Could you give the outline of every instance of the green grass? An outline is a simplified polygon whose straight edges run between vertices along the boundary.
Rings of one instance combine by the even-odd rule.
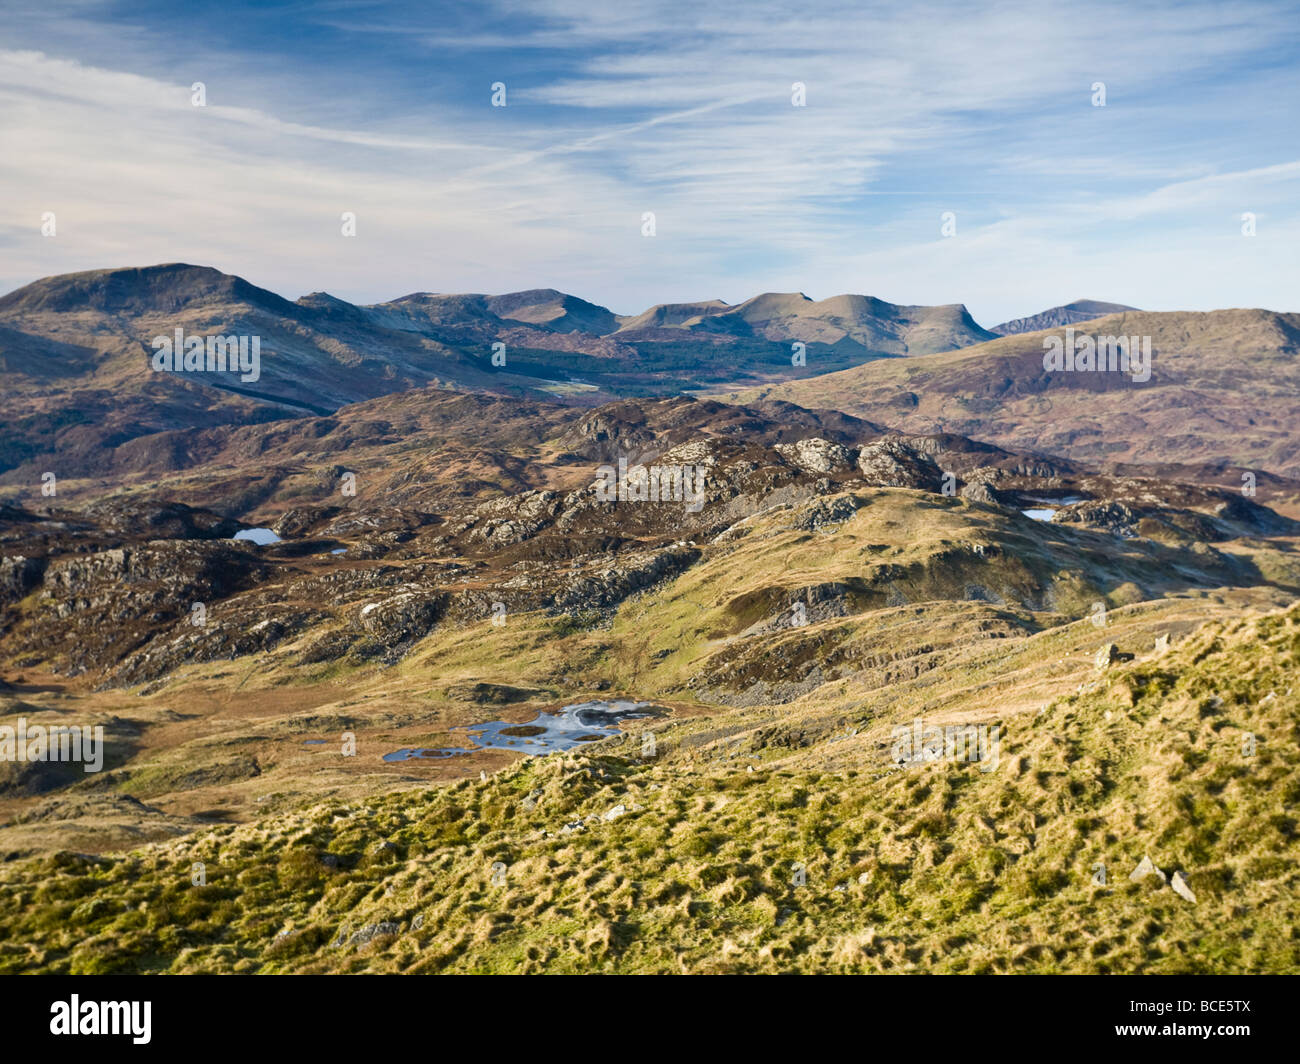
[[[1297,712],[1299,607],[1205,628],[1168,652],[1113,669],[1081,693],[1006,719],[997,771],[941,761],[896,769],[882,756],[892,719],[883,715],[851,737],[842,726],[799,748],[762,745],[771,710],[734,710],[738,733],[694,748],[672,745],[673,735],[717,726],[719,718],[680,722],[664,729],[663,758],[642,763],[631,741],[516,764],[493,777],[291,813],[106,858],[61,853],[0,866],[0,971],[429,972],[911,972],[1300,972],[1296,817],[1300,788],[1300,716]],[[1168,873],[1181,870],[1197,902],[1127,876],[1145,854]],[[353,944],[352,935],[383,923],[397,927]],[[856,704],[838,707],[841,726],[861,716]],[[207,885],[191,884],[195,863],[203,863]],[[590,817],[583,831],[563,835],[564,825]],[[611,821],[599,818],[619,803],[629,812]],[[1246,732],[1256,736],[1253,756],[1242,755]],[[532,810],[522,800],[538,789],[543,793]],[[497,862],[506,867],[504,884],[493,883]]]

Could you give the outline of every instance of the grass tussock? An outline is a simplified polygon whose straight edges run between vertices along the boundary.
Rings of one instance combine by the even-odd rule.
[[[1207,626],[1168,652],[1121,665],[1078,693],[1005,721],[998,769],[944,761],[898,767],[878,755],[888,718],[854,729],[860,707],[847,703],[801,746],[769,742],[771,721],[694,747],[672,736],[708,721],[669,724],[660,758],[642,762],[631,745],[608,741],[580,753],[522,761],[489,778],[345,803],[333,802],[107,858],[61,852],[0,866],[0,972],[127,972],[1300,972],[1296,809],[1300,807],[1300,606],[1264,616]],[[1146,855],[1169,877],[1178,872],[1197,900],[1187,901],[1153,876],[1134,883],[1128,875]]]

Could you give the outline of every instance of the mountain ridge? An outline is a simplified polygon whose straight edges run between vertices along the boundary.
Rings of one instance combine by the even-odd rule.
[[[815,302],[802,295],[761,294],[734,307],[715,300],[682,314],[655,309],[630,318],[551,287],[496,295],[416,293],[365,306],[319,290],[292,300],[213,267],[179,263],[99,269],[38,279],[0,297],[0,362],[10,378],[0,406],[0,474],[30,462],[68,462],[80,470],[94,469],[98,451],[153,433],[202,425],[251,424],[300,412],[325,413],[386,394],[429,386],[592,406],[625,396],[673,394],[762,382],[791,371],[809,374],[987,339],[962,307],[903,307],[860,295]],[[215,368],[155,371],[153,340],[179,329],[189,337],[258,336],[261,362],[250,380]],[[804,344],[808,358],[802,369],[792,366],[795,342]]]
[[[1011,449],[1039,451],[1077,460],[1124,463],[1224,463],[1291,476],[1300,470],[1300,464],[1288,442],[1300,428],[1300,314],[1254,308],[1195,312],[1128,311],[1095,320],[1085,332],[1094,336],[1121,335],[1151,339],[1151,380],[1142,383],[1120,372],[1046,372],[1043,364],[1045,345],[1061,335],[1058,328],[1008,335],[974,346],[921,359],[878,361],[822,376],[740,391],[727,397],[742,401],[776,397],[805,407],[832,404],[843,412],[911,431],[949,431]]]
[[[653,305],[638,314],[619,315],[603,306],[551,287],[494,294],[469,292],[443,293],[420,291],[372,304],[355,303],[319,290],[291,300],[241,277],[207,266],[174,262],[140,267],[106,267],[39,278],[0,296],[0,314],[88,309],[122,312],[175,309],[199,302],[237,298],[287,311],[294,307],[316,308],[323,302],[369,312],[412,304],[479,309],[500,320],[566,331],[577,329],[578,320],[564,320],[561,328],[550,324],[565,317],[561,311],[585,315],[602,336],[652,325],[659,327],[694,327],[709,318],[732,316],[747,323],[819,317],[798,309],[826,308],[840,318],[870,316],[898,320],[908,317],[906,312],[938,312],[965,325],[975,336],[989,333],[977,324],[964,304],[897,304],[864,294],[842,293],[816,301],[803,293],[761,292],[735,305],[718,299]]]
[[[998,336],[975,323],[964,304],[910,307],[859,294],[815,300],[804,293],[762,293],[734,306],[721,300],[658,305],[628,317],[550,287],[496,295],[415,292],[381,304],[359,305],[319,290],[292,300],[211,267],[172,263],[55,275],[0,296],[0,360],[10,386],[0,400],[0,477],[31,476],[36,462],[94,473],[105,452],[135,439],[198,426],[247,425],[308,413],[319,415],[395,392],[430,387],[591,407],[622,398],[680,394],[784,397],[799,406],[836,408],[911,432],[949,431],[1002,446],[1089,460],[1231,465],[1288,475],[1300,472],[1283,441],[1300,427],[1300,406],[1287,396],[1300,387],[1294,355],[1300,343],[1300,316],[1269,311],[1149,312],[1131,310],[1096,320],[1096,332],[1154,333],[1156,381],[1146,393],[1118,374],[1043,374],[1043,330]],[[152,340],[177,328],[192,336],[257,335],[263,351],[256,381],[221,372],[157,373],[151,368]],[[1064,308],[1083,315],[1106,305],[1082,299]],[[1187,411],[1200,429],[1189,436]]]
[[[1030,316],[1014,319],[992,327],[989,331],[997,335],[1009,335],[1069,325],[1102,317],[1110,314],[1140,310],[1138,308],[1122,304],[1084,299],[1051,308]]]

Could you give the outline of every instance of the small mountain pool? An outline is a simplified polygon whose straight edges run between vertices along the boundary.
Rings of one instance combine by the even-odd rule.
[[[1029,495],[1023,495],[1021,500],[1042,504],[1043,506],[1020,510],[1022,514],[1038,521],[1049,522],[1053,521],[1058,508],[1086,501],[1082,495],[1065,495],[1054,498]]]
[[[269,545],[281,542],[281,538],[272,530],[268,528],[250,528],[237,531],[232,538],[236,540],[245,540],[250,541],[257,545]]]
[[[650,703],[625,701],[589,701],[566,706],[558,713],[541,712],[531,721],[523,723],[493,721],[451,729],[462,734],[474,745],[440,748],[404,748],[385,755],[382,760],[393,762],[414,759],[441,759],[491,748],[515,750],[531,755],[542,755],[570,749],[581,744],[607,738],[622,721],[660,716],[662,711],[651,708]]]

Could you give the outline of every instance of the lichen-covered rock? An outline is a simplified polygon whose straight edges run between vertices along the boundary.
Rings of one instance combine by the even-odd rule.
[[[1087,501],[1065,506],[1055,513],[1054,521],[1079,524],[1125,538],[1134,538],[1137,534],[1137,526],[1142,516],[1128,504],[1118,502]]]
[[[851,519],[856,513],[860,505],[857,499],[851,495],[840,495],[827,499],[819,499],[802,510],[795,519],[794,527],[803,531],[819,531],[825,529],[832,529]]]
[[[774,449],[785,458],[807,472],[819,475],[834,473],[851,467],[854,459],[853,452],[841,445],[825,439],[813,437],[787,444],[783,443],[776,444]]]
[[[359,612],[358,619],[361,626],[368,634],[385,643],[394,644],[421,638],[432,630],[445,613],[450,598],[445,593],[421,591],[407,591],[379,601],[366,604]]]
[[[1095,656],[1094,662],[1097,669],[1105,669],[1120,659],[1120,655],[1117,647],[1114,643],[1107,643],[1100,647]]]
[[[978,481],[964,484],[959,495],[966,500],[994,505],[1000,504],[1001,500],[995,491],[986,482]]]
[[[672,547],[661,551],[632,554],[621,559],[619,564],[579,576],[555,596],[554,606],[561,610],[588,609],[603,609],[612,607],[632,593],[649,587],[683,571],[701,557],[699,550],[692,547]]]
[[[0,604],[15,602],[23,597],[31,590],[39,584],[45,567],[44,559],[27,558],[22,556],[0,557]]]
[[[554,519],[563,501],[559,493],[549,491],[528,491],[495,499],[476,507],[463,527],[466,543],[477,546],[497,548],[520,542],[537,534]]]
[[[911,488],[939,492],[942,482],[942,472],[932,458],[897,436],[889,436],[862,447],[857,460],[859,470],[868,484],[877,487]]]

